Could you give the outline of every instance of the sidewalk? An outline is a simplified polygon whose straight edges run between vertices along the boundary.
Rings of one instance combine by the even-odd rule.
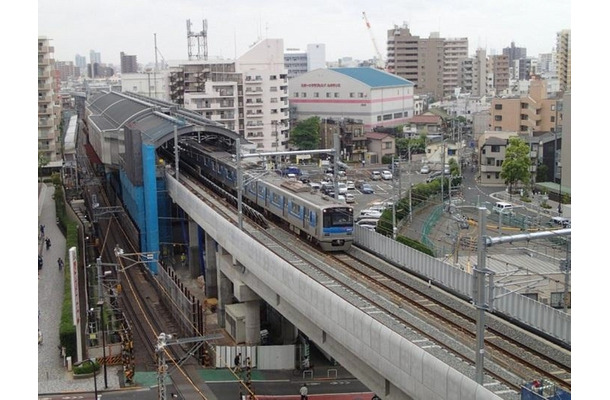
[[[59,352],[59,328],[63,303],[64,285],[64,275],[68,264],[65,238],[56,223],[55,203],[53,199],[54,187],[50,184],[39,183],[38,214],[38,225],[36,226],[37,248],[43,259],[43,268],[39,271],[38,288],[38,327],[43,335],[43,343],[38,346],[38,394],[93,391],[94,387],[93,378],[83,379],[74,379],[71,372],[67,371]],[[122,367],[107,367],[107,377],[108,389],[116,389],[120,387],[118,374],[122,371]],[[100,393],[105,389],[103,369],[96,377],[98,392]],[[44,240],[40,235],[40,225],[44,225],[45,237],[50,238],[51,246],[48,251],[44,245]],[[61,257],[64,262],[64,267],[60,272],[57,261]]]

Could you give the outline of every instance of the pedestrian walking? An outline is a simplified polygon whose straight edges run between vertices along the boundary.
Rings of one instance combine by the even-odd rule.
[[[62,270],[63,266],[63,260],[60,258],[62,257],[58,258],[57,263],[58,261],[58,269],[61,270]]]
[[[40,235],[42,239],[44,236],[45,225],[41,224],[40,227]]]
[[[235,371],[239,371],[241,366],[241,353],[239,353],[235,356],[234,361],[234,363]]]
[[[300,389],[300,399],[303,400],[307,400],[308,398],[308,389],[306,383],[304,383],[302,387]]]
[[[47,250],[51,247],[51,243],[50,238],[46,237],[48,238],[45,239],[46,247]]]
[[[38,258],[38,269],[41,270],[43,266],[43,259],[41,255],[39,255]]]

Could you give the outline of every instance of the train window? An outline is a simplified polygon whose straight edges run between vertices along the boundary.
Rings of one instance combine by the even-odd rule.
[[[309,214],[309,220],[310,226],[315,227],[317,224],[317,216],[315,212],[314,211],[310,211]]]
[[[272,193],[271,199],[271,203],[281,208],[283,208],[283,200],[282,196],[281,196],[276,193]]]
[[[258,190],[259,196],[261,199],[265,199],[265,187],[261,185],[261,186],[258,187]]]
[[[349,212],[345,210],[340,209],[338,210],[332,210],[324,214],[324,227],[335,226],[353,226],[353,215],[349,213]]]
[[[298,204],[293,202],[289,202],[288,205],[289,211],[290,209],[290,214],[300,219],[303,219],[302,206]]]

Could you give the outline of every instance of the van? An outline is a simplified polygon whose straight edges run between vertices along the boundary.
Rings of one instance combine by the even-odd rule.
[[[511,203],[505,202],[496,202],[493,207],[493,211],[499,214],[511,214],[513,211],[514,207]]]
[[[558,216],[551,218],[550,224],[556,226],[560,226],[564,228],[568,228],[571,227],[571,223],[570,219],[564,217]]]

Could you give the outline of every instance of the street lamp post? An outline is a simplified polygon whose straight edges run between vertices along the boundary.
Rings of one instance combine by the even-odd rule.
[[[96,370],[95,361],[91,359],[87,359],[82,362],[90,362],[92,366],[93,370],[94,389],[94,393],[95,397],[96,400],[98,399],[98,394],[96,378]]]
[[[557,167],[559,170],[559,201],[558,208],[557,210],[560,215],[562,214],[562,169],[561,162],[559,162],[557,163]]]
[[[104,386],[106,390],[108,388],[107,381],[106,355],[105,331],[104,310],[104,302],[101,298],[97,304],[100,309],[100,314],[102,329],[102,334],[103,356],[103,360],[104,378]]]

